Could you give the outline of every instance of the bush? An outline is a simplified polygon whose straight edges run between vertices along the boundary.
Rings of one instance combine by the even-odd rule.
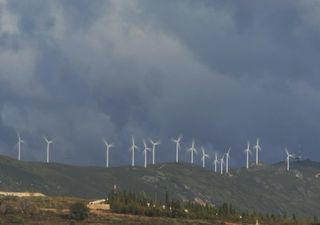
[[[37,206],[31,201],[28,199],[21,199],[19,202],[19,207],[22,213],[26,215],[33,216],[39,214],[39,210]]]
[[[9,221],[14,224],[24,224],[23,218],[21,216],[17,215],[12,215],[9,217]]]
[[[0,206],[0,213],[4,215],[11,214],[13,214],[17,212],[17,209],[11,204],[6,202],[2,202]]]
[[[84,203],[79,202],[72,204],[70,207],[70,219],[79,220],[83,220],[87,218],[88,218],[89,214],[89,209]]]

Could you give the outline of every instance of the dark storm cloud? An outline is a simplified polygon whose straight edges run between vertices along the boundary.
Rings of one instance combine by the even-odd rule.
[[[167,29],[189,47],[197,58],[211,68],[228,75],[269,76],[276,76],[281,79],[291,78],[300,79],[308,78],[314,80],[319,81],[317,74],[319,67],[316,57],[319,51],[319,27],[315,24],[319,23],[319,3],[315,1],[267,1],[263,2],[253,1],[243,1],[239,2],[229,1],[189,1],[189,5],[182,1],[166,1],[167,5],[160,1],[157,5],[152,1],[144,1],[141,7],[146,7],[145,13],[154,18],[154,23],[160,27]]]
[[[247,139],[254,140],[257,136],[261,137],[264,150],[262,155],[266,161],[283,159],[283,147],[287,145],[294,151],[302,150],[306,156],[319,159],[317,135],[320,131],[319,77],[319,42],[320,4],[316,1],[270,1],[261,3],[254,1],[235,2],[230,1],[43,1],[1,1],[0,2],[0,136],[0,146],[3,154],[14,156],[15,131],[19,131],[29,141],[23,152],[24,159],[44,160],[44,142],[40,139],[42,135],[54,137],[57,143],[53,145],[53,157],[54,161],[102,165],[104,151],[101,139],[105,137],[116,142],[116,147],[112,152],[113,164],[128,164],[130,156],[128,150],[131,134],[139,139],[158,136],[164,143],[159,151],[159,161],[173,161],[174,153],[170,137],[184,133],[184,149],[194,136],[199,144],[206,146],[211,153],[215,150],[222,152],[231,145],[233,149],[233,164],[240,164]]]

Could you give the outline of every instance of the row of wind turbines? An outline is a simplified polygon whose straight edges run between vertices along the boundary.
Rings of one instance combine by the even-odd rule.
[[[214,172],[217,173],[218,171],[218,166],[220,163],[220,174],[224,174],[224,167],[226,173],[229,173],[229,164],[231,147],[225,153],[223,153],[221,158],[218,158],[218,154],[219,153],[215,152],[214,157]],[[148,152],[152,152],[152,165],[156,164],[155,163],[155,157],[156,147],[162,143],[159,141],[155,141],[149,138],[149,141],[153,148],[148,147],[147,142],[143,139],[143,150],[142,152],[144,156],[144,167],[147,168],[147,156]],[[177,139],[172,139],[172,142],[175,143],[175,162],[178,163],[179,161],[179,153],[181,149],[181,142],[183,138],[181,134]],[[132,135],[132,144],[129,149],[131,152],[131,166],[134,167],[135,165],[135,151],[139,149],[139,148],[136,144],[135,138]],[[194,155],[198,153],[198,151],[195,146],[195,141],[193,138],[191,145],[192,146],[186,150],[190,153],[190,163],[194,165]],[[260,141],[258,137],[256,144],[253,148],[255,151],[255,165],[259,165],[259,153],[262,149],[260,145]],[[248,140],[247,147],[244,151],[246,155],[246,168],[248,169],[250,166],[250,156],[252,152],[250,148],[250,143]],[[104,138],[104,143],[106,147],[106,167],[109,168],[109,154],[110,148],[114,147],[113,143],[109,144]],[[201,156],[202,167],[205,168],[206,166],[206,159],[210,158],[209,154],[206,153],[205,149],[201,145],[200,150],[201,148],[202,158]],[[289,172],[290,166],[290,158],[294,158],[294,154],[290,154],[287,148],[285,148],[287,169]]]
[[[53,142],[53,140],[49,140],[45,135],[43,138],[46,143],[46,162],[49,163],[50,161],[50,146]],[[22,144],[25,144],[25,142],[21,137],[19,133],[17,134],[18,142],[16,144],[18,148],[18,160],[21,160],[21,148]]]
[[[231,147],[226,152],[222,154],[221,158],[218,158],[218,153],[215,151],[213,165],[214,163],[214,172],[218,174],[218,166],[220,163],[220,174],[224,174],[224,167],[226,173],[229,173],[229,164]],[[148,152],[152,152],[152,165],[155,165],[156,151],[156,147],[162,143],[159,141],[155,141],[149,138],[149,141],[152,147],[148,147],[148,143],[143,139],[143,150],[142,152],[144,156],[144,166],[146,169],[148,164],[147,160],[148,158],[147,156]],[[178,163],[179,161],[179,153],[181,150],[181,143],[183,136],[181,135],[176,139],[172,139],[172,141],[175,145],[175,162]],[[139,148],[136,144],[135,138],[132,135],[132,144],[129,149],[131,152],[131,166],[134,167],[135,165],[135,151],[139,150]],[[106,153],[105,166],[109,169],[109,153],[111,148],[115,147],[114,143],[109,143],[106,139],[102,139],[106,148]],[[195,141],[193,138],[191,145],[187,150],[188,153],[190,153],[190,163],[194,165],[194,155],[198,153],[195,145]],[[49,163],[50,161],[50,147],[54,142],[53,140],[49,140],[45,135],[43,138],[46,144],[46,162]],[[256,144],[253,148],[255,151],[255,165],[259,165],[259,153],[262,149],[260,145],[260,141],[258,137]],[[247,147],[244,151],[246,155],[246,168],[248,169],[250,166],[250,156],[252,152],[250,148],[250,143],[248,140]],[[210,158],[209,154],[206,153],[205,148],[201,146],[200,149],[201,149],[202,157],[201,156],[202,167],[205,168],[206,166],[206,159]],[[22,144],[26,144],[18,132],[17,136],[18,138],[17,147],[18,145],[18,160],[21,160],[21,148]],[[285,147],[286,159],[287,171],[291,170],[290,169],[290,158],[294,158],[294,155],[289,153],[288,149]]]

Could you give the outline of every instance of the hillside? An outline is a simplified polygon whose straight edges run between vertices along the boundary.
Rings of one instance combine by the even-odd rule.
[[[100,167],[83,167],[58,164],[48,164],[37,162],[24,162],[1,156],[0,161],[0,191],[26,191],[41,192],[48,195],[57,196],[73,196],[89,198],[97,198],[104,197],[109,189],[110,191],[115,183],[122,190],[144,191],[152,197],[164,198],[167,189],[171,197],[183,200],[206,201],[216,204],[227,202],[243,210],[253,210],[272,213],[280,213],[287,212],[290,216],[293,212],[299,216],[310,216],[319,215],[320,201],[320,179],[314,176],[320,172],[320,163],[309,161],[293,162],[290,172],[285,171],[284,163],[254,167],[248,170],[244,169],[231,170],[231,175],[219,175],[196,166],[185,164],[168,163],[151,166],[146,169],[139,167],[117,167],[108,169]]]

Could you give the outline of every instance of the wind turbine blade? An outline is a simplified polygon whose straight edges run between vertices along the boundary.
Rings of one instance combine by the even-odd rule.
[[[205,155],[205,149],[202,147],[201,146],[202,155]]]
[[[151,144],[154,145],[156,143],[150,138],[148,139]]]
[[[145,140],[143,138],[143,143],[145,150],[147,148],[147,144]]]
[[[135,143],[135,139],[133,135],[131,138],[132,139],[132,143]]]
[[[286,149],[285,147],[285,152],[288,156],[289,154],[287,147]]]

